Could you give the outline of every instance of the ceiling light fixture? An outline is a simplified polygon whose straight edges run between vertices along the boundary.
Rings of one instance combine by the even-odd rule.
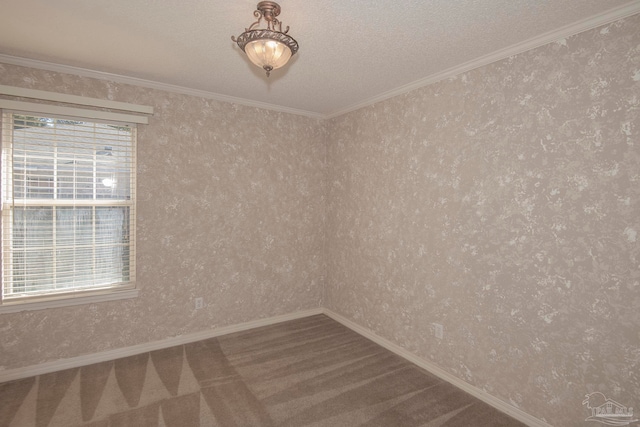
[[[236,38],[232,35],[231,39],[245,52],[252,63],[265,70],[268,78],[272,70],[280,68],[286,64],[292,56],[297,52],[299,47],[297,41],[288,35],[289,27],[287,26],[285,31],[282,31],[282,24],[277,18],[281,11],[280,5],[272,1],[262,1],[257,4],[257,10],[254,11],[254,16],[259,19]],[[267,29],[255,28],[260,25],[263,18],[266,22]]]

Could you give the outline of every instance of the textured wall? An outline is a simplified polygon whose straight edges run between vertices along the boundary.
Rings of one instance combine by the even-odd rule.
[[[0,369],[6,369],[137,344],[321,306],[324,277],[324,234],[326,191],[326,131],[318,120],[142,88],[0,64],[0,84],[53,91],[155,106],[155,113],[148,126],[139,125],[138,162],[137,280],[141,291],[138,299],[21,313],[0,315]],[[195,296],[204,297],[205,309],[193,310]]]
[[[328,271],[325,305],[468,382],[556,426],[583,425],[588,413],[581,403],[586,393],[598,391],[626,406],[640,407],[640,113],[640,15],[562,40],[331,120],[329,128]],[[444,324],[444,340],[432,337],[431,322]]]

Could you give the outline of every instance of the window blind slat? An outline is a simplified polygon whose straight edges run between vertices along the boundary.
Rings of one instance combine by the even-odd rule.
[[[82,119],[74,120],[19,113],[3,113],[3,135],[3,156],[2,214],[3,230],[3,275],[2,298],[8,299],[64,293],[76,290],[98,289],[122,286],[129,287],[135,280],[135,183],[135,128],[125,124],[120,125],[97,123]]]

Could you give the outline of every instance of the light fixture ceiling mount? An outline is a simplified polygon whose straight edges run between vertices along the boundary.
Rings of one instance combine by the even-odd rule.
[[[282,24],[277,18],[281,11],[280,7],[276,2],[270,1],[262,1],[257,4],[254,16],[259,19],[249,27],[241,34],[237,38],[233,36],[230,38],[245,52],[252,63],[264,69],[268,77],[273,69],[277,69],[285,65],[289,60],[298,50],[298,45],[297,41],[287,34],[289,30],[288,26],[282,32]],[[263,20],[266,22],[266,28],[257,28]]]

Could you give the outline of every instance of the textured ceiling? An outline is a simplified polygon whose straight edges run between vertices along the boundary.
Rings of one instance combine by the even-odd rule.
[[[321,2],[281,0],[281,20],[300,45],[300,50],[284,68],[274,71],[269,79],[262,70],[252,65],[230,39],[231,35],[238,35],[254,21],[255,0],[82,0],[2,0],[0,10],[0,61],[13,57],[75,67],[171,85],[223,99],[231,97],[239,102],[264,103],[279,109],[323,117],[335,115],[375,100],[481,58],[494,54],[495,59],[515,45],[531,47],[538,41],[588,26],[640,11],[640,1],[610,0],[385,0],[366,1],[328,0]]]

